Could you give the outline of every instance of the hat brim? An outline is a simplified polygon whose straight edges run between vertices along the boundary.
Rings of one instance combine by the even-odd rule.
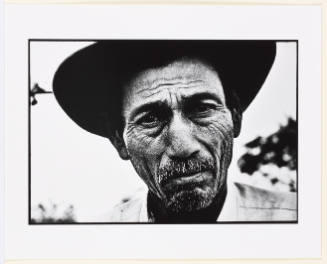
[[[218,74],[224,89],[232,91],[238,96],[241,110],[245,110],[257,94],[264,82],[273,64],[276,53],[276,43],[271,41],[204,40],[102,40],[75,53],[66,59],[59,67],[53,79],[53,90],[57,101],[70,118],[87,131],[101,136],[108,137],[103,121],[103,113],[117,115],[116,110],[120,108],[122,95],[122,84],[138,73],[146,69],[164,66],[176,60],[184,58],[198,59],[210,65]]]

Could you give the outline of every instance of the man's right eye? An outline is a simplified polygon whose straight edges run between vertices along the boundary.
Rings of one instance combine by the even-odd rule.
[[[158,116],[154,114],[151,114],[149,113],[140,118],[138,121],[139,124],[150,128],[158,126],[160,124],[160,120]]]

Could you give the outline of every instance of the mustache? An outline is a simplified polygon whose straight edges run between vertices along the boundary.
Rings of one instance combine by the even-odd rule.
[[[163,183],[168,180],[171,179],[188,176],[194,174],[199,173],[204,171],[213,170],[215,169],[215,163],[212,159],[208,158],[199,158],[195,159],[191,159],[180,161],[171,160],[166,164],[158,169],[158,180],[159,184]]]

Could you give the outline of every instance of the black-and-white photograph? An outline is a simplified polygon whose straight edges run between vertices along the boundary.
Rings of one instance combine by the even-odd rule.
[[[29,73],[29,224],[92,224],[181,223],[298,223],[298,217],[298,143],[297,89],[298,45],[297,40],[140,40],[104,39],[100,40],[56,39],[30,39],[28,43]]]

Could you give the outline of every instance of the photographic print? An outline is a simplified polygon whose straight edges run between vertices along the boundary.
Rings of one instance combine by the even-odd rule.
[[[325,213],[323,168],[322,105],[322,10],[321,5],[220,4],[215,2],[167,4],[89,3],[82,4],[6,4],[5,35],[5,195],[5,264],[66,263],[114,263],[119,262],[144,263],[149,262],[176,263],[203,262],[232,263],[282,261],[323,263]]]
[[[29,44],[29,113],[30,175],[29,224],[122,223],[297,223],[297,157],[298,153],[297,90],[298,42],[294,40],[89,40],[64,40],[30,39]]]

